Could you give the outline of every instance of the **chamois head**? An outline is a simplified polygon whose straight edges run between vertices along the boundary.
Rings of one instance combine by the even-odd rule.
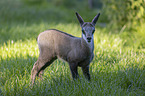
[[[97,14],[92,21],[93,22],[84,22],[84,21],[80,15],[76,12],[76,16],[77,16],[79,22],[82,29],[82,37],[86,42],[90,43],[92,41],[94,32],[95,32],[95,26],[98,19],[100,15],[100,13]]]

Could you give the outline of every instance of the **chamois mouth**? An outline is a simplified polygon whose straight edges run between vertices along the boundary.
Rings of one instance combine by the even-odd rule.
[[[90,40],[86,40],[90,43],[92,41]]]

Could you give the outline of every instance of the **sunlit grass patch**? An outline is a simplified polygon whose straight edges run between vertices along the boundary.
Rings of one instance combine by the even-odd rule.
[[[20,39],[20,41],[16,41],[16,42],[12,40],[10,40],[5,43],[4,44],[4,45],[0,47],[1,51],[1,54],[0,55],[3,60],[10,58],[15,58],[24,57],[25,60],[27,57],[28,56],[32,56],[33,57],[38,56],[38,47],[36,41],[37,40],[28,40],[24,42],[23,43]]]

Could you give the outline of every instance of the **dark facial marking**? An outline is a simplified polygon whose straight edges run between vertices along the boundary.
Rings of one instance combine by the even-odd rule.
[[[86,37],[86,34],[84,30],[82,28],[82,32]]]
[[[92,32],[93,35],[95,31],[95,28]]]

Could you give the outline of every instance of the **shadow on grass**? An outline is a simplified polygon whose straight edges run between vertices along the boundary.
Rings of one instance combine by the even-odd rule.
[[[130,95],[128,94],[135,95],[133,94],[141,95],[141,96],[145,95],[145,76],[144,78],[145,71],[141,69],[131,68],[130,68],[125,71],[124,70],[120,70],[112,72],[103,72],[99,71],[99,72],[92,73],[92,83],[98,87],[102,90],[106,91],[108,92],[106,93],[111,95],[112,91],[115,95]],[[105,66],[104,66],[107,71],[107,69],[108,65],[107,65]]]
[[[1,69],[0,74],[1,72],[0,83],[1,87],[0,88],[1,92],[0,94],[7,95],[56,95],[54,94],[59,95],[59,94],[63,95],[67,94],[67,95],[71,94],[74,95],[79,94],[83,95],[88,94],[97,94],[101,95],[105,93],[106,94],[113,94],[110,92],[119,92],[115,94],[131,94],[131,92],[137,94],[145,94],[145,78],[144,74],[145,74],[144,70],[134,67],[127,68],[126,70],[121,69],[121,68],[115,71],[109,71],[108,72],[109,68],[113,68],[115,66],[110,67],[110,65],[104,63],[103,68],[101,64],[96,67],[97,61],[93,62],[93,63],[90,69],[91,73],[91,78],[92,76],[91,82],[88,82],[80,73],[80,79],[75,81],[72,80],[69,68],[66,64],[67,63],[63,64],[62,62],[58,61],[55,62],[44,71],[46,72],[43,77],[45,79],[42,81],[39,79],[36,80],[36,85],[33,86],[33,88],[30,88],[30,73],[34,63],[37,59],[37,57],[32,57],[28,55],[28,56],[25,57],[7,58],[5,60],[1,59],[0,63]],[[95,72],[93,71],[92,71],[94,67],[97,68]],[[109,63],[112,64],[113,62],[109,60]],[[119,59],[115,59],[119,61],[121,60]]]
[[[79,24],[75,15],[75,10],[78,10],[76,9],[68,10],[68,9],[57,7],[59,6],[54,6],[48,3],[48,5],[41,5],[41,4],[37,6],[28,6],[24,4],[20,1],[12,2],[14,1],[5,0],[7,1],[2,0],[1,2],[0,0],[0,10],[2,14],[0,14],[1,19],[0,20],[1,24],[0,25],[0,39],[1,37],[0,44],[1,44],[5,43],[10,40],[16,41],[19,40],[25,40],[33,38],[37,38],[38,34],[39,33],[50,28],[51,30],[50,26],[61,24],[67,25],[71,23],[80,25]],[[85,16],[81,16],[86,19],[83,20],[87,21],[87,20],[91,21],[96,14],[96,12],[87,11]],[[1,3],[2,1],[6,3]],[[43,26],[40,25],[42,24]],[[63,27],[62,29],[64,29]],[[94,14],[91,14],[92,13]]]
[[[16,79],[17,77],[23,79],[24,76],[26,80],[26,77],[28,80],[28,77],[30,74],[32,67],[34,63],[37,59],[36,57],[32,57],[28,55],[29,56],[24,57],[20,56],[20,57],[13,58],[12,56],[12,58],[8,58],[4,59],[1,58],[0,64],[1,68],[0,72],[1,74],[0,85],[4,86],[6,82],[7,84],[7,82],[12,83],[10,82],[9,81],[9,80],[11,81],[12,79],[12,82],[14,77]]]
[[[44,28],[44,30],[43,29],[42,27],[43,27],[49,26],[47,27],[48,29],[50,24],[51,25],[56,25],[60,23],[68,24],[70,22],[74,21],[74,18],[76,21],[75,12],[73,16],[71,16],[71,13],[68,13],[63,10],[61,12],[61,9],[55,6],[52,6],[52,4],[49,8],[49,4],[44,6],[43,5],[37,6],[28,6],[24,4],[20,1],[12,2],[14,1],[5,0],[7,1],[2,0],[1,2],[0,0],[0,12],[1,10],[0,19],[1,24],[0,25],[0,44],[6,43],[7,41],[11,40],[15,41],[20,40],[25,40],[33,38],[37,38],[38,34],[39,33],[45,30],[48,30]],[[45,25],[44,26],[40,25],[41,24]]]

